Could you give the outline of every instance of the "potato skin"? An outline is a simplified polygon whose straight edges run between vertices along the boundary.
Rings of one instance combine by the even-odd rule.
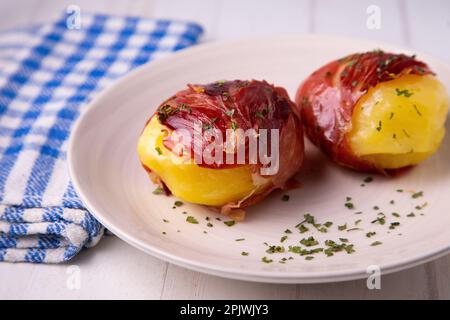
[[[382,82],[389,81],[407,74],[413,74],[420,75],[433,74],[426,64],[417,60],[412,56],[401,54],[386,53],[379,50],[358,54],[353,54],[329,63],[312,73],[300,86],[297,91],[295,101],[304,126],[307,137],[336,163],[361,171],[387,173],[384,168],[377,167],[354,154],[347,139],[347,133],[351,130],[353,110],[361,97],[372,87]]]

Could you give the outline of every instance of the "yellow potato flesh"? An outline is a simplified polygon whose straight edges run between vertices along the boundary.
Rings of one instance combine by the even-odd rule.
[[[394,80],[381,83],[368,91],[359,101],[354,110],[352,117],[352,128],[347,136],[354,154],[382,168],[393,169],[417,164],[433,154],[439,146],[445,134],[445,124],[448,108],[448,97],[444,86],[433,76],[405,75]]]
[[[252,174],[250,166],[244,165],[232,168],[216,169],[201,167],[194,163],[192,160],[184,161],[168,149],[163,144],[163,138],[171,131],[160,123],[157,117],[153,117],[144,130],[138,142],[138,152],[141,162],[158,175],[175,196],[190,202],[211,206],[215,206],[219,207],[231,202],[235,202],[255,193],[263,188],[264,184],[255,183]]]

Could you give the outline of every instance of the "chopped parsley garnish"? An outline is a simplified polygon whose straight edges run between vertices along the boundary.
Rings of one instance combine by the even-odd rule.
[[[376,130],[380,132],[382,128],[382,122],[383,121],[379,120],[378,125],[376,128]]]
[[[354,209],[354,204],[351,202],[346,202],[345,205],[348,209]]]
[[[235,111],[234,109],[230,109],[226,111],[225,110],[225,114],[229,116],[230,117],[232,117]]]
[[[305,221],[306,222],[310,224],[315,224],[315,220],[314,216],[310,215],[312,214],[307,213],[304,215]]]
[[[374,241],[376,242],[371,243],[371,246],[377,246],[382,244],[382,242],[378,241]]]
[[[289,246],[287,251],[298,254],[302,256],[314,254],[318,253],[323,251],[323,248],[316,248],[308,250],[309,249],[303,249],[299,246]]]
[[[320,227],[320,225],[315,225],[316,229],[320,232],[322,233],[326,233],[327,232],[327,228],[325,227]]]
[[[369,183],[373,181],[373,177],[369,176],[367,177],[363,180],[365,183]]]
[[[299,228],[300,233],[303,233],[309,230],[309,229],[302,224],[307,223],[313,225],[318,231],[322,233],[326,233],[327,232],[327,228],[322,226],[321,224],[315,222],[315,219],[311,214],[307,213],[304,216],[304,220],[295,226],[297,228]],[[329,223],[325,223],[328,224],[329,226]]]
[[[347,224],[343,224],[345,225],[338,226],[338,230],[341,231],[343,231],[347,229]]]
[[[255,112],[257,113],[255,113],[258,118],[263,119],[264,119],[264,116],[262,112],[258,111]]]
[[[300,243],[307,247],[318,245],[320,243],[315,239],[313,239],[315,238],[311,236],[308,238],[304,238],[300,240]]]
[[[379,207],[378,206],[374,206],[373,209],[375,210],[379,210]]]
[[[338,244],[335,241],[331,240],[327,240],[326,239],[325,244],[328,248],[324,250],[324,253],[329,257],[334,255],[334,253],[342,251],[346,251],[348,255],[354,252],[354,245],[352,244],[348,244],[344,243]]]
[[[418,66],[415,66],[415,68],[420,74],[424,74],[425,73],[425,69],[422,68]]]
[[[247,256],[250,254],[247,252],[243,252],[245,251],[241,252],[241,255],[243,256]]]
[[[300,233],[304,233],[310,230],[305,226],[302,224],[298,226]]]
[[[271,259],[266,258],[268,257],[263,257],[261,260],[262,262],[267,263],[271,263],[274,261]]]
[[[357,225],[362,222],[362,219],[359,219],[355,221],[354,224]]]
[[[213,227],[213,224],[209,222],[207,223],[207,227],[211,227],[209,228]]]
[[[183,205],[183,202],[178,200],[174,202],[174,205],[177,207],[179,207]]]
[[[228,226],[228,227],[232,227],[231,226],[235,225],[235,221],[234,220],[230,220],[228,221],[224,221],[224,224]]]
[[[412,212],[408,214],[407,217],[415,217],[416,215]]]
[[[285,194],[282,196],[282,201],[286,201],[285,202],[289,201],[290,197],[289,195]]]
[[[161,147],[156,146],[158,147],[155,147],[156,152],[157,150],[158,155],[162,155],[163,154],[160,148]]]
[[[407,136],[409,139],[410,137],[410,136],[406,130],[404,129],[402,129],[402,130],[406,137]]]
[[[171,105],[167,104],[160,107],[157,113],[158,115],[158,119],[162,122],[168,118],[170,116],[176,112],[177,112],[177,109],[174,109]]]
[[[392,222],[390,225],[389,229],[393,230],[398,226],[400,225],[400,222]]]
[[[186,220],[188,223],[197,224],[198,224],[198,221],[195,217],[191,216],[187,216]]]
[[[232,121],[231,124],[231,128],[234,130],[236,130],[238,127],[236,122]]]
[[[375,224],[373,223],[379,223],[380,225],[384,225],[386,223],[385,218],[386,217],[383,216],[379,217],[371,222],[371,223]]]
[[[305,260],[309,261],[314,259],[314,256],[307,256],[306,255]]]
[[[413,95],[413,93],[407,89],[404,89],[402,90],[398,88],[395,89],[397,96],[402,96],[403,94],[403,96],[408,98],[409,97]]]
[[[395,217],[400,217],[400,214],[396,213],[398,212],[394,212],[391,214]]]
[[[393,118],[394,114],[392,111],[390,114],[390,116],[389,120],[391,120]]]
[[[366,237],[370,238],[371,237],[377,234],[375,233],[377,232],[368,232],[367,234],[366,232]]]
[[[346,67],[349,68],[350,68],[354,65],[356,64],[357,60],[353,60],[349,61]]]
[[[333,222],[328,221],[323,224],[323,225],[328,228],[332,226],[333,224]]]
[[[292,234],[292,231],[289,229],[287,229],[283,232],[287,234]]]
[[[302,99],[302,103],[301,101],[302,106],[307,106],[309,102],[308,98],[307,96],[303,96]]]
[[[419,116],[422,116],[422,114],[418,109],[418,108],[414,103],[413,106],[416,112]]]
[[[282,236],[280,240],[281,243],[285,241],[288,237],[289,236]]]
[[[415,199],[423,196],[423,191],[419,191],[421,192],[417,192],[412,194],[412,198],[413,198]]]
[[[418,210],[421,210],[427,206],[429,204],[426,202],[421,205],[417,205],[415,208]]]
[[[156,195],[162,194],[164,192],[163,188],[159,187],[157,187],[152,193]]]
[[[403,189],[397,189],[396,191],[400,193],[404,192],[403,191]]]
[[[237,239],[234,240],[238,242],[240,241],[244,241],[246,239],[244,238],[239,238]]]
[[[285,252],[285,248],[282,246],[278,246],[272,245],[274,246],[269,246],[269,247],[266,251],[266,253],[272,254],[275,253],[281,253]]]
[[[162,222],[169,223],[169,220],[165,219],[162,220],[164,221]]]

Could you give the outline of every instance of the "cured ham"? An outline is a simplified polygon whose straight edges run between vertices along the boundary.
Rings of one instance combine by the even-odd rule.
[[[384,173],[417,164],[435,152],[443,137],[445,120],[448,107],[447,92],[427,65],[412,56],[384,52],[379,50],[369,52],[352,54],[341,59],[330,62],[313,73],[300,85],[296,95],[296,104],[302,119],[307,137],[333,160],[339,164],[358,170]]]
[[[188,201],[218,208],[223,212],[228,213],[241,209],[262,200],[274,189],[292,186],[292,178],[299,170],[303,162],[304,154],[303,131],[299,116],[295,114],[296,106],[290,99],[285,89],[271,85],[265,81],[249,81],[236,80],[232,81],[219,81],[205,85],[191,84],[162,103],[148,122],[138,144],[138,151],[142,162],[154,179],[177,196]],[[238,135],[250,131],[254,133],[260,149],[262,145],[268,153],[266,158],[261,158],[261,148],[256,156],[245,139],[252,135]],[[212,162],[202,161],[206,151],[213,145],[212,158],[222,160]],[[239,162],[238,142],[244,142],[244,163]],[[178,165],[168,158],[187,156],[188,160]],[[276,162],[276,170],[271,172],[267,169],[275,164],[266,162],[269,157]],[[228,140],[224,142],[217,141],[217,134]],[[200,138],[196,140],[196,134],[199,127],[201,132]],[[202,186],[197,182],[202,178]],[[209,194],[205,194],[204,190],[210,190]],[[222,157],[216,157],[219,151]],[[174,134],[182,131],[183,135]],[[155,148],[160,151],[154,153]],[[206,134],[211,132],[216,135]]]

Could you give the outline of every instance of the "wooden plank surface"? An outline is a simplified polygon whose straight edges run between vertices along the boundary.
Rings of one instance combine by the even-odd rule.
[[[293,0],[243,0],[189,0],[136,0],[132,1],[120,0],[113,1],[105,0],[17,0],[0,2],[0,30],[49,21],[57,17],[70,4],[79,5],[82,10],[121,15],[129,14],[150,17],[170,18],[197,21],[205,27],[206,33],[202,41],[213,41],[271,34],[310,33],[321,33],[381,40],[428,52],[450,62],[450,6],[448,1],[364,0],[360,1],[314,0],[299,1]],[[390,299],[394,298],[409,299],[450,299],[450,256],[418,267],[382,277],[382,290],[368,290],[364,280],[339,283],[314,285],[282,285],[253,283],[224,279],[187,270],[164,262],[143,253],[114,237],[107,237],[95,248],[85,251],[68,264],[55,266],[0,263],[0,298],[87,298],[186,299],[316,299],[340,298],[345,299]],[[381,28],[367,28],[367,20],[370,15],[369,5],[380,8]],[[81,279],[79,288],[69,285],[74,272],[79,272]]]

